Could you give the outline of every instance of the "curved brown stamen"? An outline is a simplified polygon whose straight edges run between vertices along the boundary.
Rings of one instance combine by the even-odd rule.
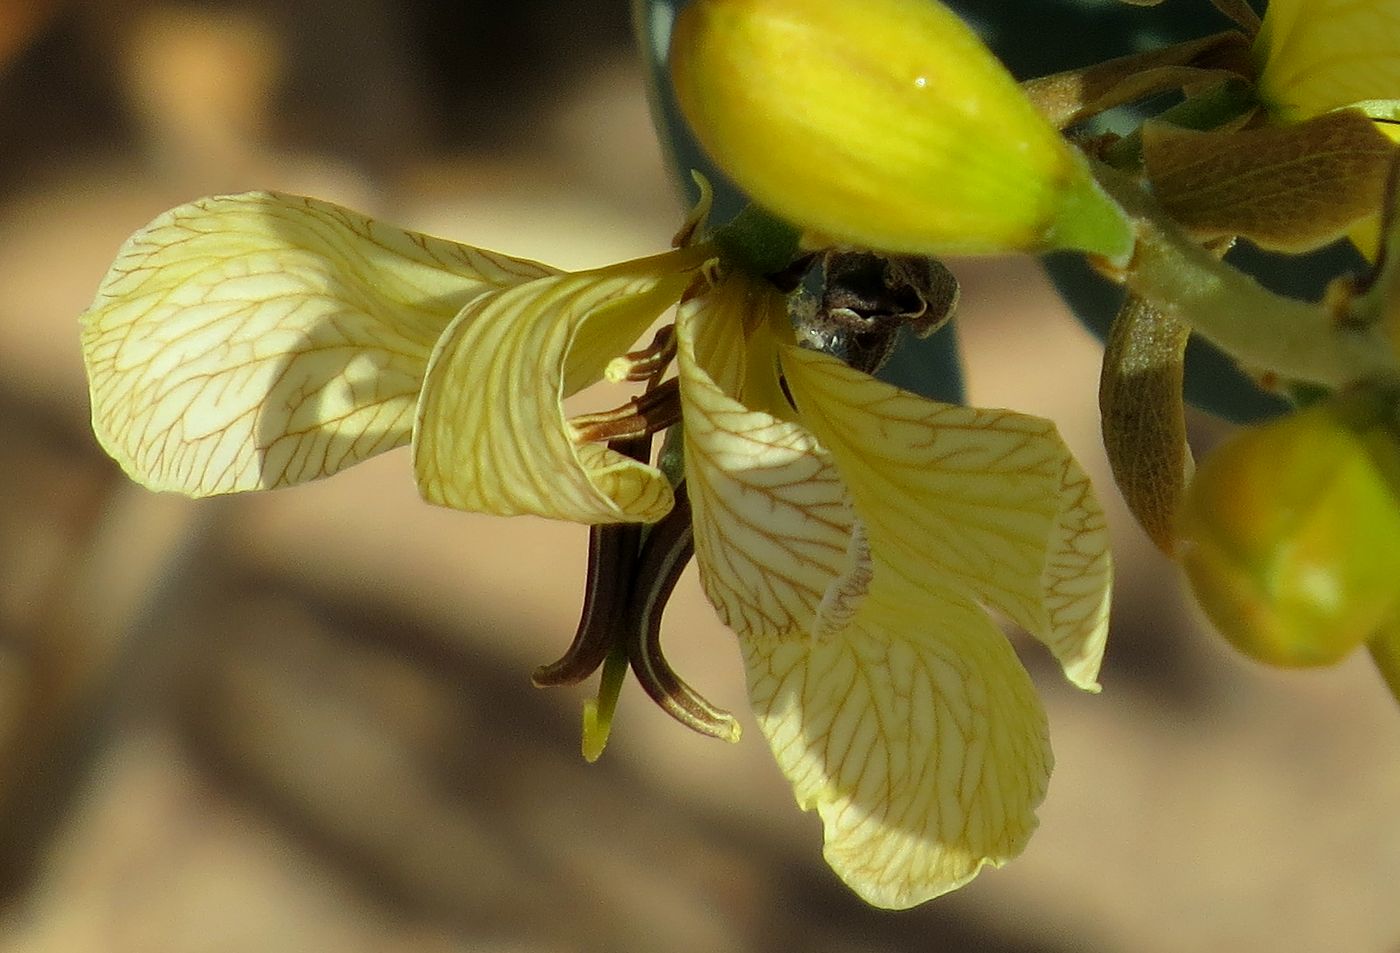
[[[667,325],[658,329],[649,345],[643,349],[625,354],[622,359],[628,366],[628,372],[625,379],[629,381],[652,381],[664,373],[676,355],[675,325]]]
[[[625,614],[631,585],[638,563],[642,525],[623,523],[590,526],[589,549],[584,600],[579,626],[569,647],[559,659],[536,669],[532,676],[532,683],[540,687],[576,684],[591,675],[603,662],[620,635],[617,620]],[[650,458],[652,443],[650,434],[643,437],[611,441],[609,445],[611,449],[642,462]]]
[[[597,670],[620,641],[618,620],[625,617],[639,558],[643,529],[640,524],[603,524],[590,527],[589,547],[583,608],[579,624],[571,644],[557,661],[538,667],[532,675],[533,685],[544,687],[577,684]],[[674,325],[659,328],[646,348],[624,355],[636,368],[646,364],[649,373],[636,379],[647,381],[647,390],[630,405],[639,406],[658,390],[657,384],[675,354]],[[610,434],[609,448],[645,464],[651,457],[653,431],[644,429],[635,433]],[[616,417],[619,412],[615,411],[595,417]]]
[[[584,599],[580,622],[572,642],[563,655],[555,662],[538,667],[531,676],[532,683],[538,687],[546,687],[577,684],[592,674],[605,660],[618,635],[617,618],[624,612],[631,580],[636,567],[642,526],[636,524],[607,524],[590,527],[588,563]]]
[[[609,722],[620,682],[615,678],[609,691],[609,671],[619,678],[618,663],[629,666],[648,695],[673,718],[700,733],[733,741],[739,738],[740,726],[731,714],[715,707],[678,677],[665,658],[659,641],[663,610],[694,550],[691,511],[683,480],[676,485],[674,507],[649,530],[633,523],[591,527],[587,583],[580,623],[572,643],[560,659],[535,671],[532,681],[540,687],[578,683],[604,665],[604,684],[595,708],[585,710],[584,755],[592,761],[600,754],[609,732],[605,724],[589,725],[589,711],[600,722]],[[579,441],[607,441],[610,448],[643,462],[650,458],[653,434],[680,422],[679,385],[675,379],[659,382],[675,353],[674,329],[662,328],[647,349],[625,355],[631,365],[628,376],[647,379],[647,391],[618,409],[572,420]]]
[[[680,422],[681,414],[678,379],[672,378],[659,384],[621,406],[609,411],[575,417],[569,420],[575,431],[575,439],[581,443],[607,441],[648,436]]]
[[[652,527],[642,547],[636,574],[637,583],[629,602],[625,636],[632,668],[641,686],[660,707],[678,721],[699,733],[732,741],[738,740],[739,724],[731,714],[711,704],[678,676],[666,660],[660,645],[660,629],[665,606],[679,578],[694,552],[691,512],[684,482],[676,487],[676,501],[671,511]]]

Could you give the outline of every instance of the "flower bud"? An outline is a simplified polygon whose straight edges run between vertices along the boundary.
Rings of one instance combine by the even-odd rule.
[[[1337,405],[1320,405],[1239,434],[1214,451],[1199,468],[1185,499],[1178,527],[1186,543],[1181,558],[1197,599],[1221,634],[1239,650],[1261,661],[1285,667],[1333,664],[1373,635],[1400,605],[1400,502],[1393,487],[1400,455],[1392,434],[1378,426],[1363,426]]]
[[[1067,248],[1094,252],[1122,263],[1132,247],[1131,231],[1123,213],[1095,184],[1085,161],[1036,110],[1004,67],[960,19],[936,0],[694,0],[676,22],[671,51],[673,80],[682,110],[710,155],[757,203],[810,232],[815,240],[893,253],[931,255]]]

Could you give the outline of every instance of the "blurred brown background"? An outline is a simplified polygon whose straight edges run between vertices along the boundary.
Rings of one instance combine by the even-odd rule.
[[[1121,570],[1114,637],[1100,697],[1074,693],[1032,646],[1024,652],[1049,705],[1058,767],[1026,856],[955,895],[900,915],[867,910],[823,868],[817,819],[799,814],[750,719],[743,743],[730,747],[683,731],[628,687],[610,750],[592,767],[578,757],[579,691],[537,692],[527,674],[565,646],[577,620],[586,535],[583,528],[477,517],[429,507],[417,501],[403,450],[320,484],[253,497],[195,503],[147,493],[125,482],[90,439],[75,323],[123,238],[163,209],[199,195],[260,187],[312,193],[405,225],[566,265],[591,265],[663,247],[680,215],[652,136],[622,0],[294,0],[185,4],[132,0],[0,1],[0,951],[485,951],[831,951],[1388,951],[1400,940],[1400,716],[1363,658],[1319,674],[1277,674],[1237,661],[1195,625],[1171,566],[1149,549],[1112,495],[1095,443],[1096,350],[1025,262],[964,263],[964,329],[974,400],[1052,415],[1096,474],[1113,521]],[[668,652],[679,669],[716,702],[743,710],[742,675],[732,641],[688,579],[668,615]]]

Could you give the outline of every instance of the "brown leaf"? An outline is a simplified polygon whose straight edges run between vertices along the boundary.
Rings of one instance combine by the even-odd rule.
[[[1190,329],[1185,323],[1165,315],[1131,293],[1115,319],[1107,342],[1100,384],[1100,403],[1104,444],[1116,483],[1135,518],[1161,551],[1171,556],[1175,548],[1174,519],[1193,466],[1186,436],[1182,390],[1184,353]]]
[[[1160,123],[1145,124],[1142,139],[1146,172],[1159,205],[1199,241],[1241,236],[1266,249],[1292,253],[1308,251],[1341,237],[1355,222],[1377,213],[1382,205],[1385,183],[1397,147],[1357,110],[1340,110],[1301,123],[1231,132],[1196,132]]]

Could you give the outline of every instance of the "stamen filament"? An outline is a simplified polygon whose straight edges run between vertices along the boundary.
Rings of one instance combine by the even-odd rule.
[[[642,547],[636,579],[644,586],[632,593],[627,624],[627,645],[632,667],[640,685],[660,707],[678,721],[699,733],[733,742],[739,739],[741,728],[733,715],[715,706],[694,690],[675,673],[665,658],[660,645],[660,632],[664,608],[679,578],[694,552],[692,519],[685,484],[676,486],[676,501],[672,510],[651,528]]]
[[[561,658],[552,663],[538,667],[532,675],[532,682],[537,688],[577,684],[587,678],[603,664],[615,639],[616,620],[624,610],[632,577],[636,568],[642,528],[639,524],[608,524],[591,526],[590,531],[586,587],[580,622],[572,642]]]
[[[575,431],[575,440],[580,443],[598,442],[649,436],[676,424],[681,418],[678,379],[673,378],[663,382],[617,408],[609,411],[572,418],[570,422]]]
[[[584,702],[582,748],[585,759],[594,762],[606,747],[621,686],[630,666],[645,692],[674,719],[700,733],[734,742],[740,737],[740,725],[731,714],[715,707],[676,675],[661,651],[660,632],[664,607],[694,551],[691,511],[683,478],[674,485],[675,501],[671,510],[655,525],[613,524],[591,527],[585,599],[580,622],[572,643],[561,658],[536,670],[531,680],[539,687],[575,684],[603,666],[598,695]],[[619,359],[617,363],[648,382],[645,392],[617,409],[571,420],[580,442],[606,440],[610,448],[645,463],[650,458],[653,434],[680,423],[681,411],[678,379],[660,381],[675,356],[674,328],[660,329],[648,347]]]
[[[531,682],[538,687],[545,687],[576,684],[591,675],[604,661],[617,639],[616,622],[625,613],[633,577],[637,567],[643,527],[638,524],[597,524],[590,528],[589,548],[584,601],[580,621],[573,640],[561,658],[536,669]],[[649,460],[652,444],[651,435],[636,438],[612,441],[609,448],[641,462]]]

